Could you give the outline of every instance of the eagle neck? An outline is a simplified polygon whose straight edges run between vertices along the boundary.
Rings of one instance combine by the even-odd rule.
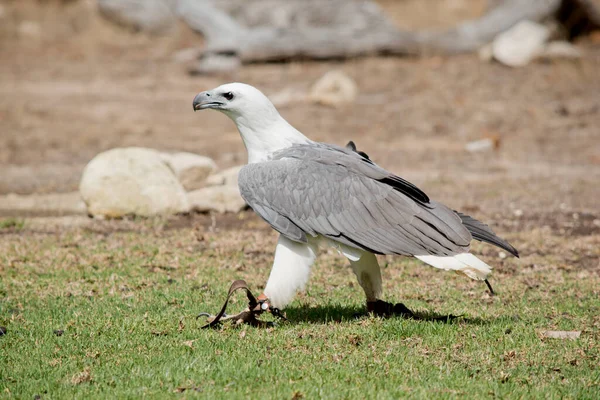
[[[238,116],[234,119],[248,153],[248,164],[267,161],[274,152],[291,146],[298,143],[307,143],[311,141],[291,125],[277,113],[277,115],[272,115],[268,118],[264,117],[257,119],[250,118],[243,116]]]

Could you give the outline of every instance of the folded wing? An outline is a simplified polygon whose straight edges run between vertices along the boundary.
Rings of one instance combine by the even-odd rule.
[[[414,185],[386,171],[359,154],[348,149],[316,143],[296,145],[276,153],[271,161],[247,165],[240,171],[239,182],[241,194],[250,206],[277,231],[294,241],[307,241],[306,235],[314,236],[321,235],[350,246],[380,254],[427,255],[448,256],[463,253],[468,250],[472,236],[457,214],[442,204],[432,201]]]

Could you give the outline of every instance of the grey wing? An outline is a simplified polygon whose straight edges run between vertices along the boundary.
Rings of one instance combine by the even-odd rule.
[[[430,201],[426,203],[415,200],[378,175],[383,170],[378,167],[376,178],[371,177],[368,170],[360,170],[361,163],[344,155],[330,154],[326,162],[319,162],[310,149],[304,149],[303,157],[294,157],[289,153],[279,159],[246,166],[240,171],[239,180],[241,194],[249,205],[276,230],[293,240],[306,242],[306,235],[314,236],[321,235],[353,247],[381,254],[428,255],[450,255],[465,252],[469,247],[471,236],[455,213],[443,205]]]

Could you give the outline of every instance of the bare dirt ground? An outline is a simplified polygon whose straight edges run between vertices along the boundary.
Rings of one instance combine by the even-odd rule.
[[[204,77],[187,75],[188,64],[175,62],[174,55],[181,49],[201,45],[202,39],[182,26],[169,37],[151,37],[114,27],[96,16],[89,2],[52,2],[41,8],[37,2],[4,2],[0,38],[0,194],[76,191],[82,169],[93,156],[112,147],[143,146],[166,150],[188,151],[210,156],[223,168],[245,162],[245,150],[232,122],[216,112],[193,113],[191,103],[195,93],[233,80],[253,84],[271,96],[285,90],[304,91],[325,72],[339,68],[355,79],[361,92],[356,103],[335,109],[294,100],[280,109],[285,118],[312,139],[339,144],[352,140],[376,162],[420,186],[432,197],[489,222],[496,230],[513,240],[522,252],[548,252],[566,262],[599,272],[600,218],[600,46],[589,39],[579,43],[586,56],[578,61],[537,62],[519,70],[480,61],[477,56],[410,58],[368,58],[337,62],[301,62],[247,66],[232,74]],[[405,1],[395,4],[384,2],[399,24],[421,28],[428,25],[421,5],[419,19],[411,18]],[[471,154],[464,149],[465,143],[495,134],[500,138],[499,150]],[[210,223],[210,216],[177,217],[164,226],[181,228]],[[218,223],[226,227],[263,226],[250,214],[241,222],[235,216],[217,217]],[[29,228],[47,233],[63,228],[62,220],[34,220]],[[87,227],[97,223],[73,216],[64,224]],[[113,222],[93,229],[135,229],[123,222]],[[440,13],[431,16],[437,24]],[[472,18],[472,10],[461,15]]]

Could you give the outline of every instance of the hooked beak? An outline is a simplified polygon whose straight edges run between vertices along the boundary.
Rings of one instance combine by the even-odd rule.
[[[219,108],[224,104],[221,102],[215,101],[211,93],[207,91],[200,93],[196,95],[193,101],[193,107],[194,111],[207,109],[212,108]]]

